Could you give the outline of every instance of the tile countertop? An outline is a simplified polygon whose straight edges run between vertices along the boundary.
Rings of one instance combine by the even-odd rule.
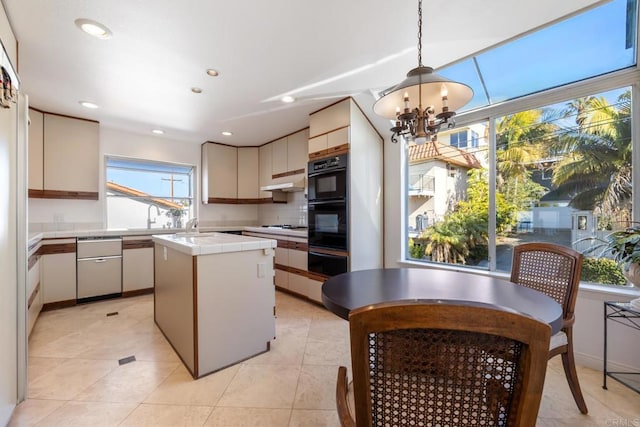
[[[30,232],[28,235],[28,246],[30,247],[36,244],[43,239],[54,239],[84,237],[95,236],[147,236],[163,234],[173,234],[183,232],[183,229],[94,229],[92,230],[77,230],[42,232]],[[198,230],[202,233],[230,231],[248,231],[265,234],[307,238],[307,229],[279,229],[256,226],[212,226],[210,227],[202,227]]]
[[[264,249],[271,249],[277,246],[276,240],[247,236],[212,232],[214,233],[205,233],[181,235],[179,234],[157,235],[153,235],[152,238],[155,243],[169,247],[177,251],[193,256],[246,251]]]

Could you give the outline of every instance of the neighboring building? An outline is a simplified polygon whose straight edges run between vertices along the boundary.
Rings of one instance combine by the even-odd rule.
[[[476,156],[463,150],[436,140],[420,145],[412,145],[408,147],[409,173],[408,207],[409,217],[409,235],[416,235],[425,228],[437,221],[442,220],[445,214],[453,209],[457,202],[465,198],[467,186],[467,171],[473,168],[482,167]]]
[[[112,182],[107,182],[107,208],[109,212],[108,219],[108,228],[158,229],[167,228],[182,228],[187,217],[189,208],[165,199],[155,197],[135,189]],[[142,219],[146,217],[146,224]]]

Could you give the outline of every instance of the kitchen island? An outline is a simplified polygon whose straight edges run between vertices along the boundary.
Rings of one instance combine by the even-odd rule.
[[[184,233],[168,235],[153,235],[155,286],[154,320],[194,378],[201,377],[269,350],[271,340],[275,338],[275,296],[273,260],[276,241],[267,239],[219,233]]]

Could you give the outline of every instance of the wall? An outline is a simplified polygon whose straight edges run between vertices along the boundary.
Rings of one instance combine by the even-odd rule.
[[[25,301],[18,297],[19,282],[18,277],[18,248],[24,248],[24,244],[18,246],[18,238],[25,239],[24,233],[19,230],[17,214],[19,210],[20,193],[25,191],[18,188],[18,178],[20,173],[24,174],[24,168],[18,166],[18,151],[22,145],[18,143],[18,108],[15,104],[9,109],[0,109],[0,274],[1,278],[0,283],[0,425],[7,425],[18,399],[18,354],[24,353],[18,344],[18,332],[20,325],[18,321],[18,314],[24,315],[24,310],[18,311],[18,301]],[[2,44],[15,54],[15,41],[4,11],[0,9],[0,35]],[[11,68],[11,63],[3,58],[0,62],[2,66]]]
[[[296,226],[307,227],[307,200],[305,192],[299,191],[286,193],[287,197],[287,204],[276,203],[259,205],[258,212],[258,224],[262,225],[285,224]]]

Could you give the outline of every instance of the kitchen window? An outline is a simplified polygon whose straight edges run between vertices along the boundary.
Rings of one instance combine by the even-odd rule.
[[[183,228],[189,218],[193,217],[194,197],[194,167],[187,165],[107,156],[105,160],[106,168],[106,186],[105,190],[107,207],[107,224],[109,228],[152,229],[175,228]]]
[[[459,112],[457,128],[438,133],[437,140],[418,146],[407,143],[406,234],[405,248],[406,260],[446,264],[506,273],[510,272],[512,247],[527,241],[549,241],[585,252],[593,242],[589,238],[600,238],[610,232],[630,225],[639,218],[637,197],[632,197],[634,184],[640,175],[632,159],[633,152],[639,150],[638,125],[632,113],[632,98],[638,94],[637,87],[629,85],[638,81],[635,23],[638,11],[636,1],[614,0],[581,14],[439,70],[442,75],[474,85],[474,100]],[[626,281],[608,261],[586,256],[581,281],[611,285],[625,285]],[[563,42],[590,32],[585,30],[595,21],[614,30],[587,36],[597,38],[597,42],[568,46]],[[435,180],[432,191],[415,191],[415,176],[428,176]],[[514,66],[513,51],[527,52],[527,66]],[[573,59],[573,55],[599,58],[597,65]],[[460,170],[457,182],[450,181],[455,177],[443,171]],[[468,74],[460,73],[467,63],[474,62]],[[552,44],[543,42],[550,38],[564,41]],[[489,71],[495,69],[500,79],[493,78]],[[605,44],[607,55],[597,54]],[[579,85],[561,86],[582,79]],[[555,72],[556,67],[563,67],[565,74]],[[474,84],[479,72],[483,78]],[[532,78],[526,73],[533,73],[540,79]]]

